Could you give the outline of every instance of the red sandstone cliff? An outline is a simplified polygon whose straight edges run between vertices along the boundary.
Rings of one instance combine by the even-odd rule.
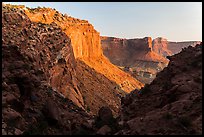
[[[158,54],[152,50],[152,41],[151,37],[146,37],[142,39],[123,39],[111,37],[101,37],[102,49],[103,47],[104,55],[105,55],[109,58],[111,62],[119,66],[134,66],[136,61],[143,61],[162,62],[168,62],[167,59],[166,59]]]
[[[100,73],[105,76],[110,80],[118,84],[123,91],[129,92],[135,89],[135,88],[140,89],[143,85],[143,84],[135,79],[130,75],[117,68],[117,67],[110,63],[108,59],[107,59],[103,56],[103,52],[101,47],[99,31],[98,33],[91,24],[84,20],[80,20],[69,16],[60,14],[60,13],[53,9],[49,8],[42,8],[32,9],[24,8],[25,13],[29,17],[31,21],[35,22],[39,22],[49,24],[52,22],[54,22],[61,27],[64,32],[71,38],[71,44],[73,48],[75,58],[81,60],[91,67],[95,69],[98,73]]]
[[[71,38],[73,50],[74,50],[74,54],[75,58],[91,58],[98,57],[102,56],[102,51],[100,45],[99,32],[97,32],[94,28],[88,21],[84,20],[82,20],[68,16],[69,15],[64,15],[53,9],[49,8],[25,9],[25,14],[29,17],[31,21],[35,22],[39,22],[49,24],[53,22],[60,26],[63,31]]]
[[[153,49],[152,45],[152,41],[151,37],[147,37],[140,39],[123,39],[111,37],[101,37],[101,42],[104,53],[105,56],[114,64],[118,66],[129,73],[134,77],[138,79],[144,83],[150,83],[155,77],[157,72],[161,71],[168,63],[168,60],[161,55],[156,53]]]
[[[104,55],[114,64],[118,66],[122,69],[128,72],[134,77],[144,83],[150,83],[155,77],[157,72],[161,71],[168,63],[168,59],[167,61],[166,56],[170,56],[180,52],[182,48],[186,47],[190,45],[194,46],[201,42],[197,41],[175,42],[171,42],[167,41],[167,39],[160,37],[157,38],[152,41],[151,37],[147,37],[142,39],[125,39],[110,37],[101,36],[101,41],[103,52],[104,50]]]
[[[168,49],[168,43],[167,39],[161,37],[157,37],[159,38],[154,39],[152,43],[153,47],[153,51],[154,51],[160,55],[165,56],[163,57],[169,56],[173,54],[171,50]]]

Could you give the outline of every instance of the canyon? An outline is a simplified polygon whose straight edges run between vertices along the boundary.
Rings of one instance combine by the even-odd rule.
[[[49,65],[49,70],[52,68],[52,71],[47,72],[46,76],[47,75],[52,75],[48,79],[48,83],[57,91],[61,93],[65,96],[70,99],[76,104],[84,109],[87,108],[95,115],[101,105],[98,100],[98,98],[101,98],[101,102],[106,102],[108,106],[112,108],[116,115],[120,104],[120,97],[130,92],[136,88],[140,89],[144,84],[135,79],[130,75],[121,70],[110,62],[107,58],[104,57],[102,51],[100,43],[100,37],[98,32],[94,28],[88,21],[76,19],[72,17],[68,17],[67,15],[63,15],[54,9],[48,8],[42,8],[30,9],[23,6],[14,6],[10,5],[11,11],[13,12],[17,12],[24,15],[20,15],[22,19],[27,18],[33,23],[33,22],[50,25],[51,24],[59,26],[62,31],[71,39],[62,41],[62,45],[66,47],[68,41],[71,48],[69,50],[65,48],[56,50],[55,51],[56,47],[52,47],[54,43],[50,38],[47,42],[47,37],[54,34],[53,29],[47,26],[44,31],[32,34],[27,29],[23,30],[21,34],[25,31],[26,35],[40,35],[39,38],[45,44],[50,44],[49,50],[39,49],[32,55],[32,59],[36,53],[40,54],[40,58],[43,58],[44,54],[55,52],[56,56],[52,57],[55,61],[60,59],[64,65],[58,66],[53,67],[54,63],[54,60],[50,60],[50,55],[46,55],[48,61],[43,65]],[[24,41],[30,44],[31,48],[34,49],[31,47],[40,41],[35,39],[29,37],[29,42],[24,37]],[[12,18],[8,12],[5,17],[6,21],[13,20],[18,20]],[[85,76],[83,80],[77,74],[81,74]],[[40,67],[43,63],[39,67],[40,71],[44,71],[46,69]],[[87,84],[86,78],[90,83],[92,84]],[[44,52],[42,53],[37,53],[41,50]],[[69,52],[72,51],[70,55],[65,52]],[[73,64],[70,68],[68,64]],[[82,74],[85,70],[87,73]],[[103,92],[107,92],[107,98],[105,93]],[[114,104],[111,100],[115,100]],[[68,75],[64,76],[65,72]],[[41,60],[43,62],[47,59]],[[30,33],[27,34],[27,30]],[[86,67],[87,64],[90,67]],[[99,76],[95,78],[97,74]],[[99,95],[103,93],[103,96]],[[99,82],[100,80],[102,84]]]
[[[2,4],[2,135],[123,135],[164,134],[202,134],[202,94],[201,90],[202,86],[202,43],[192,41],[191,46],[187,47],[185,41],[181,45],[175,42],[169,42],[163,38],[152,39],[151,37],[147,37],[140,39],[123,39],[101,36],[88,21],[74,18],[66,14],[61,14],[57,10],[50,8],[29,8],[22,5]],[[173,45],[171,49],[169,43]]]
[[[104,54],[111,62],[123,70],[127,72],[137,79],[143,83],[147,84],[151,83],[154,78],[155,78],[157,73],[164,69],[168,64],[169,60],[165,57],[170,56],[179,53],[184,47],[193,46],[200,43],[200,41],[196,41],[176,42],[171,42],[167,41],[167,39],[160,37],[153,39],[150,37],[141,38],[129,39],[110,37],[105,36],[101,36],[101,43]]]

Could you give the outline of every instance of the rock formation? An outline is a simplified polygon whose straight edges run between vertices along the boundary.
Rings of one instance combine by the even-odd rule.
[[[88,21],[84,20],[77,19],[70,16],[64,15],[53,9],[49,8],[38,8],[34,9],[24,8],[25,13],[29,17],[31,21],[35,22],[39,22],[47,24],[50,24],[51,22],[55,22],[71,39],[71,44],[73,48],[75,58],[78,59],[82,60],[84,62],[92,68],[94,68],[97,72],[102,74],[112,81],[119,85],[120,88],[126,92],[129,92],[135,89],[135,88],[140,89],[143,85],[143,84],[132,77],[129,74],[125,73],[112,64],[103,56],[103,52],[101,46],[100,35]],[[126,79],[126,81],[124,81],[124,76]]]
[[[19,81],[24,79],[24,74],[26,78],[30,72],[45,75],[44,81],[48,83],[57,91],[68,97],[75,103],[82,108],[84,104],[80,91],[77,87],[78,83],[75,79],[76,75],[76,62],[74,57],[70,40],[55,23],[48,25],[40,23],[32,23],[26,15],[20,10],[13,8],[4,8],[2,15],[2,30],[3,38],[2,46],[3,58],[3,74],[10,74],[7,71],[11,73],[10,75],[5,75],[5,77],[14,77],[18,83]],[[12,68],[8,70],[8,68]]]
[[[161,37],[157,37],[159,38],[154,39],[152,43],[153,49],[153,51],[159,54],[160,55],[165,56],[163,57],[169,56],[173,54],[171,50],[168,49],[168,43],[167,39]]]
[[[151,37],[146,37],[142,39],[123,39],[111,37],[101,37],[101,41],[103,50],[104,51],[104,55],[109,58],[111,62],[119,66],[133,66],[137,63],[134,63],[139,60],[142,61],[164,62],[166,62],[168,61],[164,58],[158,55],[152,51],[152,41]]]
[[[166,67],[168,63],[168,59],[166,59],[166,55],[167,56],[173,55],[180,52],[184,47],[188,47],[189,45],[194,46],[200,43],[199,41],[174,42],[167,41],[167,39],[160,37],[157,38],[152,41],[151,37],[146,37],[142,39],[134,38],[136,39],[125,39],[110,37],[101,36],[101,41],[102,47],[104,54],[112,63],[116,65],[123,70],[129,73],[134,77],[143,83],[150,83],[155,77],[157,73],[161,71],[164,67]]]
[[[120,118],[120,120],[123,124],[123,128],[115,134],[142,135],[183,135],[202,134],[202,44],[194,47],[191,46],[182,50],[181,52],[173,56],[168,57],[170,61],[167,67],[158,74],[151,84],[147,85],[138,92],[138,89],[132,92],[124,98],[122,100],[122,108]]]
[[[168,60],[162,56],[153,51],[152,42],[152,41],[151,37],[146,37],[142,39],[123,39],[111,37],[101,37],[101,42],[104,53],[105,56],[114,64],[118,66],[129,73],[136,78],[145,83],[150,83],[155,77],[157,72],[161,71],[168,63]]]

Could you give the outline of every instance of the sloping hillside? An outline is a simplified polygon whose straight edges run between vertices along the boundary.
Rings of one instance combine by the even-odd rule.
[[[136,90],[124,98],[122,100],[122,111],[120,117],[123,124],[123,128],[116,134],[141,135],[177,135],[183,135],[202,134],[202,45],[196,45],[196,47],[189,47],[184,49],[179,53],[173,56],[169,57],[170,61],[167,67],[162,71],[161,71],[150,85],[147,85],[143,88],[139,92]]]

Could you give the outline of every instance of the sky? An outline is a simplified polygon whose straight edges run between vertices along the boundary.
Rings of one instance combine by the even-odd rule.
[[[25,5],[26,7],[35,8],[39,6],[42,7],[49,7],[54,8],[63,14],[67,14],[72,16],[76,18],[88,20],[100,34],[102,36],[107,36],[130,39],[131,38],[135,38],[152,37],[152,39],[159,37],[167,38],[168,41],[202,41],[202,2],[3,2],[18,5]]]

